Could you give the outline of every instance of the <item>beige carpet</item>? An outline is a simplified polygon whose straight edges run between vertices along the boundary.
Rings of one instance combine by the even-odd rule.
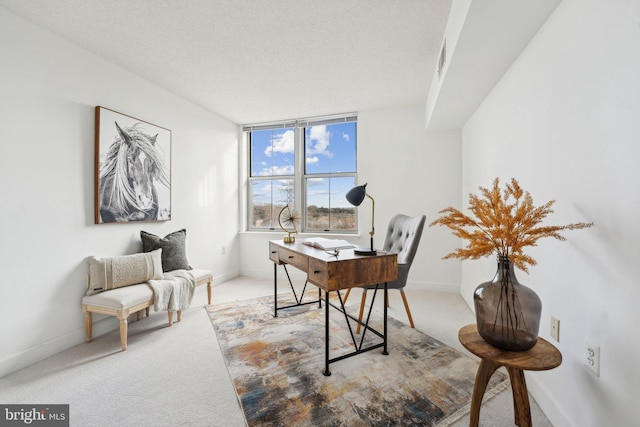
[[[273,317],[273,296],[256,299],[215,305],[208,308],[225,360],[249,426],[333,426],[337,425],[362,426],[446,426],[468,413],[477,365],[477,361],[431,337],[407,326],[392,317],[388,319],[389,337],[389,356],[378,349],[330,364],[331,376],[324,376],[324,310],[314,304],[280,311],[278,317]],[[331,308],[331,359],[354,349],[343,315]],[[490,398],[508,385],[508,377],[499,371],[493,377],[486,394]],[[381,308],[371,316],[375,328],[382,331]],[[364,348],[382,340],[369,332],[365,337]],[[281,297],[279,305],[288,303]],[[357,307],[350,305],[351,313]]]
[[[71,404],[70,426],[75,427],[146,427],[169,426],[202,427],[245,427],[246,423],[207,312],[203,307],[207,302],[206,287],[199,287],[189,310],[183,311],[182,321],[168,328],[166,313],[152,313],[151,317],[136,321],[132,315],[129,325],[129,346],[126,352],[121,351],[117,322],[108,320],[97,323],[110,322],[113,330],[103,335],[96,334],[92,343],[82,343],[0,379],[0,402],[7,404],[43,403],[50,404]],[[474,316],[459,294],[408,288],[407,293],[417,330],[422,331],[473,358],[458,342],[457,333],[459,328],[474,321]],[[214,286],[214,304],[226,303],[273,295],[272,279],[238,278]],[[513,404],[511,389],[507,388],[483,405],[480,415],[480,427],[513,427]],[[399,292],[390,291],[390,315],[406,324],[407,319]],[[550,423],[531,396],[532,424],[537,427],[552,427]],[[464,415],[450,427],[468,427],[469,416]],[[81,312],[78,306],[78,333],[84,335]],[[350,297],[359,302],[361,292],[357,291]],[[100,331],[99,323],[93,331]]]

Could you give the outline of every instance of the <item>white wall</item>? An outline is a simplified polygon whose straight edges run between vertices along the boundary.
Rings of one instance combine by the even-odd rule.
[[[594,221],[592,229],[565,232],[566,243],[547,238],[529,252],[538,262],[529,275],[518,273],[519,280],[539,293],[543,302],[541,336],[553,342],[549,334],[550,315],[560,318],[560,343],[555,343],[563,355],[563,365],[551,371],[527,374],[527,382],[536,399],[555,426],[636,426],[640,416],[637,395],[640,385],[640,370],[637,364],[640,342],[637,335],[640,267],[639,258],[640,222],[637,217],[640,205],[638,161],[640,157],[638,140],[640,109],[640,3],[636,0],[564,0],[534,39],[463,129],[463,196],[476,191],[478,186],[489,186],[497,175],[503,182],[515,176],[524,188],[530,191],[536,204],[557,199],[547,223],[560,225],[580,221]],[[462,262],[462,294],[470,303],[474,286],[494,276],[495,260]],[[601,371],[599,379],[583,366],[585,344],[587,340],[601,347]]]
[[[3,305],[0,330],[0,377],[68,347],[84,342],[84,326],[80,303],[85,291],[88,255],[111,256],[141,251],[139,232],[144,230],[161,235],[186,227],[188,259],[193,266],[212,270],[217,283],[239,274],[238,236],[237,126],[44,31],[0,7],[0,143],[3,151],[0,157],[0,222],[3,228],[0,240],[0,301]],[[101,105],[172,130],[172,220],[168,222],[94,225],[94,108]],[[110,319],[99,322],[94,329],[96,336],[117,326]],[[220,255],[222,245],[227,246],[227,255]]]
[[[379,248],[384,240],[387,222],[396,212],[409,215],[427,214],[427,225],[435,219],[439,210],[447,206],[460,207],[461,176],[460,161],[461,152],[460,131],[428,133],[425,129],[425,108],[419,107],[358,112],[358,183],[368,183],[367,190],[375,200],[375,227],[374,244]],[[442,256],[454,249],[459,243],[451,234],[439,227],[425,227],[420,245],[409,276],[409,286],[459,292],[460,274],[460,261],[441,261]],[[243,233],[240,238],[242,255],[241,273],[248,276],[271,277],[273,273],[273,265],[268,259],[268,239],[282,239],[283,232],[270,233]],[[368,199],[358,208],[360,229],[360,237],[342,236],[356,244],[368,246],[371,220],[371,203]]]

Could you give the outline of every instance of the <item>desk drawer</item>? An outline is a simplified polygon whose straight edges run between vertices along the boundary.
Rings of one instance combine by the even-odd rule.
[[[302,254],[283,248],[278,248],[278,254],[280,261],[290,264],[304,272],[308,272],[309,261],[308,257]]]
[[[279,257],[279,250],[278,246],[270,242],[269,245],[269,259],[273,262],[279,264],[281,264]]]
[[[326,287],[328,282],[329,277],[328,264],[324,262],[314,259],[310,259],[309,262],[308,280],[314,284],[322,287]]]
[[[397,256],[391,257],[383,257],[379,256],[373,257],[362,257],[329,262],[313,258],[309,258],[309,268],[308,275],[309,281],[327,291],[334,291],[354,287],[372,285],[391,281],[397,279]]]

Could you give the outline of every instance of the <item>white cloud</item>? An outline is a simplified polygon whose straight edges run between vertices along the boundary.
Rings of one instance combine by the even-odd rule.
[[[294,152],[294,130],[288,130],[283,133],[275,136],[277,137],[272,141],[272,144],[265,149],[265,155],[270,156],[274,153],[283,153],[285,154]]]
[[[325,184],[325,179],[323,178],[311,178],[307,180],[307,187],[309,188],[313,187],[324,186]]]
[[[271,174],[275,176],[280,175],[293,175],[294,173],[294,166],[292,165],[286,165],[282,166],[272,166],[270,169]]]
[[[267,176],[290,175],[294,175],[294,165],[285,165],[283,166],[275,166],[267,167],[263,168],[259,175],[262,176]]]
[[[319,162],[319,158],[316,156],[312,156],[314,157],[307,157],[306,159],[306,163],[307,165],[316,164]]]
[[[309,136],[309,140],[307,142],[307,154],[316,154],[323,155],[328,157],[332,157],[333,153],[328,149],[330,145],[330,132],[326,130],[326,125],[320,125],[318,126],[314,126],[310,128]]]

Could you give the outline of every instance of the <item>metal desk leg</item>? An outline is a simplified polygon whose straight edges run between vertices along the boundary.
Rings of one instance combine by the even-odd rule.
[[[274,317],[277,317],[278,308],[277,307],[277,265],[278,264],[274,263]]]
[[[388,291],[387,282],[385,282],[384,287],[384,312],[383,316],[384,316],[383,322],[384,340],[383,354],[388,356],[387,339],[388,334],[387,325],[387,317],[388,295]]]
[[[326,377],[331,375],[329,368],[329,329],[330,331],[329,322],[329,310],[330,306],[329,297],[329,292],[325,290],[325,299],[326,297],[325,306],[325,369],[323,373]]]

